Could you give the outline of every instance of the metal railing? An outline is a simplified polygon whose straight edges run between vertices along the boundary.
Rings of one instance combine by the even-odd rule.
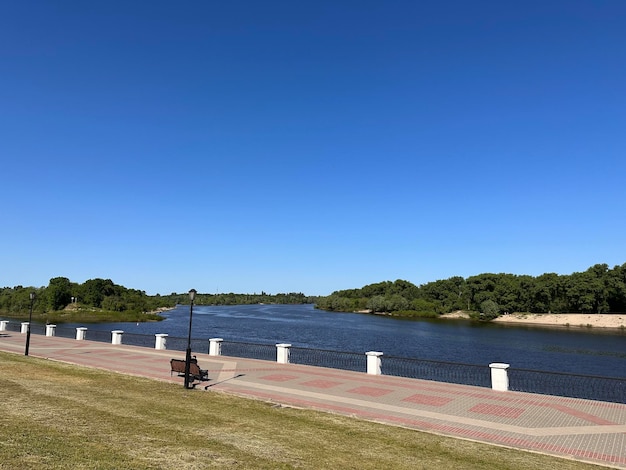
[[[222,343],[222,347],[221,351],[222,355],[229,356],[246,358],[273,361],[276,361],[277,355],[276,346],[273,344],[263,344],[239,342],[230,342],[224,341]]]
[[[71,328],[57,327],[55,330],[55,335],[60,337],[67,338],[76,338],[76,330],[75,328]]]
[[[332,368],[335,369],[348,370],[362,372],[366,372],[366,363],[364,354],[360,353],[342,352],[330,350],[312,349],[307,348],[291,347],[290,362],[298,364]]]
[[[383,356],[382,367],[382,373],[386,375],[390,375],[449,383],[453,383],[486,387],[491,387],[490,369],[488,365],[480,365],[429,360],[425,360],[390,356]]]
[[[626,378],[585,375],[566,373],[511,368],[509,372],[509,390],[541,394],[562,396],[620,403],[626,403]]]
[[[6,331],[15,332],[20,332],[21,328],[21,324],[19,322],[11,321],[9,322],[8,322],[5,328],[6,328]]]
[[[544,394],[621,403],[626,403],[626,377],[609,377],[513,368],[508,368],[509,390],[540,394]],[[486,387],[491,387],[490,369],[488,365],[479,365],[390,356],[382,356],[382,373],[386,375]],[[295,347],[291,347],[289,358],[290,363],[361,372],[366,372],[366,355],[361,353]],[[273,361],[277,360],[276,344],[265,344],[223,341],[221,347],[221,354],[226,356]],[[154,335],[124,333],[124,344],[145,347],[154,347],[155,341]],[[112,332],[103,330],[88,329],[84,338],[91,341],[112,342]],[[187,344],[187,338],[168,336],[166,349],[176,351],[185,351]],[[55,336],[67,338],[76,338],[76,328],[56,327]],[[192,339],[192,351],[208,351],[208,339]],[[45,325],[32,323],[31,334],[45,335]],[[8,332],[21,332],[20,322],[10,322],[5,326]]]
[[[109,331],[91,329],[87,329],[85,336],[86,340],[102,342],[111,342],[111,332]]]

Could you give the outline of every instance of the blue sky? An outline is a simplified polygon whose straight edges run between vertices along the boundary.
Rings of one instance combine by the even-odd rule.
[[[151,294],[177,292],[301,292],[315,296],[386,280],[404,279],[419,284],[440,279],[491,272],[538,275],[549,271],[567,275],[598,263],[621,266],[626,260],[626,1],[346,1],[38,1],[4,2],[0,16],[0,286],[46,286],[51,277],[64,276],[78,283],[101,277]]]

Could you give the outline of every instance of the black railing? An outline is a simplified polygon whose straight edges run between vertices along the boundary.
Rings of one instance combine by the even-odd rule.
[[[227,342],[222,342],[221,351],[222,355],[254,359],[266,360],[273,361],[277,361],[277,350],[275,344],[262,344],[239,342]]]
[[[486,365],[479,365],[407,358],[390,356],[382,356],[382,373],[386,375],[390,375],[449,383],[453,383],[486,387],[491,387],[490,368]]]
[[[92,341],[105,342],[111,343],[112,339],[112,335],[111,331],[97,330],[88,328],[85,332],[85,337],[84,339]]]
[[[155,337],[143,334],[128,333],[124,333],[122,340],[123,344],[142,347],[155,347]]]
[[[187,346],[187,342],[188,338],[182,337],[172,337],[168,336],[166,340],[166,348],[169,350],[181,351],[185,351]],[[199,347],[199,342],[192,339],[191,344],[192,351],[196,352],[205,351],[206,349],[205,345]]]
[[[21,330],[21,322],[9,321],[6,325],[6,331],[15,332],[20,332]]]
[[[583,375],[523,369],[508,369],[509,383],[509,389],[515,391],[580,398],[620,403],[626,403],[626,378]]]
[[[619,403],[626,403],[626,377],[606,377],[524,369],[508,368],[509,390],[533,393],[596,400]],[[490,368],[486,365],[480,365],[428,360],[390,356],[381,356],[382,374],[387,375],[491,388]],[[290,363],[361,372],[367,372],[367,356],[363,353],[290,347]],[[265,344],[223,341],[221,345],[221,355],[228,356],[273,361],[277,360],[276,344]],[[154,347],[156,336],[130,333],[123,333],[123,344],[144,347]],[[86,329],[85,340],[111,343],[112,339],[112,332],[104,330]],[[184,351],[187,345],[187,338],[168,336],[166,340],[167,350]],[[210,342],[205,339],[192,339],[192,352],[208,352]],[[76,338],[76,328],[56,327],[55,336],[67,338]],[[47,332],[44,324],[32,323],[30,333],[43,335]],[[6,332],[21,332],[21,322],[11,321],[6,326]]]
[[[46,325],[36,323],[32,323],[30,326],[31,334],[44,335],[45,335],[46,331]]]
[[[60,337],[67,338],[76,338],[76,329],[74,328],[56,327],[55,330],[55,335]]]
[[[307,365],[362,372],[366,372],[366,359],[365,355],[360,353],[342,352],[329,350],[311,349],[306,348],[292,347],[290,350],[290,362],[298,364]]]

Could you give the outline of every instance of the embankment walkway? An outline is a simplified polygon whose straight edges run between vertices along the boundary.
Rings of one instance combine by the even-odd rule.
[[[320,410],[460,438],[548,454],[602,465],[612,468],[626,469],[626,405],[588,400],[514,392],[499,392],[484,388],[388,376],[379,376],[356,372],[232,357],[195,353],[201,366],[209,370],[210,379],[188,393],[220,391],[286,405]],[[182,384],[183,378],[170,376],[169,358],[184,358],[184,352],[163,350],[46,336],[31,335],[29,355],[69,363]],[[24,354],[25,334],[7,331],[0,334],[0,350],[17,354]]]

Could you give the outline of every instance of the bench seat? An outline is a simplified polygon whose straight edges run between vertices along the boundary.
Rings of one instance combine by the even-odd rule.
[[[209,380],[208,375],[208,371],[200,368],[195,357],[192,357],[190,361],[189,374],[190,378],[194,380],[201,381],[205,381]],[[185,375],[186,360],[176,359],[172,358],[170,361],[171,369],[171,376],[175,371],[179,377],[184,377]]]

